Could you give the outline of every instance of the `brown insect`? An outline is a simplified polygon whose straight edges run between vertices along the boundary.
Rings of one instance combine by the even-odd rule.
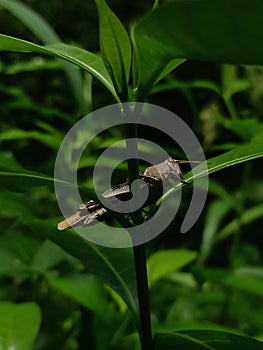
[[[193,163],[197,164],[204,163],[198,161],[176,160],[170,157],[162,163],[152,166],[146,168],[144,172],[139,174],[139,177],[144,181],[140,186],[148,186],[149,194],[147,201],[144,203],[144,207],[154,202],[162,195],[163,183],[168,181],[171,179],[177,180],[184,184],[188,184],[188,182],[183,180],[181,169],[179,164],[188,163]],[[90,202],[86,202],[77,206],[77,213],[65,220],[59,223],[57,229],[62,230],[79,226],[89,226],[94,224],[94,220],[102,221],[107,213],[107,210],[99,203],[93,200],[88,201]],[[132,195],[129,182],[127,180],[125,183],[121,184],[114,188],[108,190],[101,195],[108,199],[114,204],[114,200],[118,199],[124,201],[131,199]]]

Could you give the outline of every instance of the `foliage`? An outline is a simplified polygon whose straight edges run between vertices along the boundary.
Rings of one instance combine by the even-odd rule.
[[[147,245],[151,313],[155,349],[171,349],[182,346],[187,349],[227,349],[236,345],[241,349],[262,349],[262,307],[260,302],[263,296],[262,242],[259,222],[263,215],[262,199],[263,189],[261,159],[263,154],[262,133],[262,80],[263,53],[261,44],[262,2],[257,0],[250,4],[247,0],[175,1],[158,6],[158,1],[145,15],[138,1],[138,11],[132,19],[125,11],[127,4],[111,6],[123,18],[121,22],[104,0],[96,0],[99,22],[100,54],[86,50],[87,42],[78,39],[61,41],[70,21],[73,34],[79,18],[64,19],[59,37],[44,18],[49,16],[48,12],[41,15],[23,3],[12,0],[0,0],[1,31],[0,48],[2,52],[0,65],[1,127],[0,175],[1,179],[0,197],[2,234],[0,238],[0,329],[1,349],[14,349],[133,349],[150,348],[142,339],[138,301],[141,292],[134,268],[138,256],[129,249],[111,249],[94,245],[72,230],[58,232],[55,225],[60,219],[53,188],[53,169],[57,151],[65,133],[86,112],[114,102],[147,101],[166,107],[183,117],[200,139],[208,157],[208,172],[211,176],[206,209],[195,227],[186,235],[179,235],[178,228],[189,199],[190,189],[185,188],[181,208],[176,218],[162,235]],[[96,138],[79,163],[80,186],[89,197],[93,198],[91,171],[100,153],[110,144],[122,138],[122,130],[114,128],[107,133]],[[175,159],[182,157],[162,135],[159,142]],[[68,157],[69,162],[85,134],[79,134]],[[117,183],[126,177],[125,168],[120,166],[116,178]],[[60,19],[66,4],[55,1]],[[146,128],[141,133],[156,141]],[[190,172],[184,176],[190,183],[194,179]],[[201,166],[195,177],[205,176]],[[132,26],[130,35],[122,23]],[[173,196],[177,184],[166,196]],[[82,10],[80,5],[78,9],[80,20]],[[30,3],[37,10],[37,2]]]

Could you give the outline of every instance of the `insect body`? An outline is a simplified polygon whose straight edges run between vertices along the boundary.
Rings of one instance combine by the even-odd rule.
[[[156,201],[162,194],[163,184],[171,179],[177,180],[184,184],[188,184],[188,182],[184,181],[182,177],[182,173],[179,164],[184,163],[203,163],[199,162],[182,160],[175,160],[170,157],[162,163],[146,168],[144,172],[139,174],[139,176],[143,181],[140,186],[148,186],[149,194],[144,206],[144,207]],[[79,226],[89,226],[93,224],[95,219],[101,221],[105,218],[107,211],[101,204],[93,200],[88,201],[90,202],[86,202],[77,206],[77,213],[65,220],[61,222],[57,226],[59,230],[62,230]],[[129,182],[127,180],[126,182],[104,192],[102,196],[114,203],[117,199],[124,202],[131,199],[132,195]]]

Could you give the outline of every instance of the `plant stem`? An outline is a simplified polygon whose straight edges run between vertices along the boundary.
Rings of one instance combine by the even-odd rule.
[[[149,295],[147,273],[146,260],[145,249],[145,245],[140,245],[138,246],[134,246],[133,248],[135,267],[136,274],[137,288],[139,307],[139,321],[140,327],[139,331],[141,346],[142,350],[153,350],[152,343],[152,338],[151,325],[150,314]]]
[[[150,315],[149,294],[147,272],[146,258],[145,249],[145,245],[137,245],[133,246],[133,250],[135,267],[139,308],[139,329],[140,341],[142,350],[152,350],[152,339],[151,324]],[[132,124],[126,127],[126,143],[128,159],[127,161],[128,165],[129,181],[131,183],[139,177],[139,173],[138,158],[130,158],[129,154],[133,155],[138,153],[137,146],[134,142],[130,143],[128,138],[137,138],[137,124]],[[131,216],[134,224],[140,224],[144,221],[140,210],[136,210]]]

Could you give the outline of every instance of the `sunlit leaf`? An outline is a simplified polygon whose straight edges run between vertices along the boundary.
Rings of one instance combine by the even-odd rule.
[[[9,302],[0,302],[0,346],[1,350],[31,350],[34,342],[39,330],[41,319],[41,313],[40,309],[37,304],[33,303],[27,303],[17,304]]]
[[[148,277],[149,285],[166,276],[171,272],[178,270],[190,263],[197,257],[197,253],[193,251],[181,249],[176,249],[174,250],[167,250],[159,251],[155,253],[149,257],[147,262],[148,268]]]

